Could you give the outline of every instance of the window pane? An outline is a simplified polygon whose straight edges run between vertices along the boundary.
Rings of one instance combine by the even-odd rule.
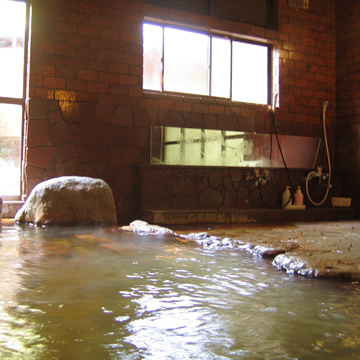
[[[231,43],[229,39],[213,38],[212,41],[212,51],[211,74],[211,95],[213,96],[230,98],[230,80],[231,74],[230,70],[231,66]]]
[[[259,45],[237,42],[233,42],[233,57],[232,90],[232,100],[252,103],[267,104],[268,100],[268,50],[267,46]]]
[[[0,1],[0,96],[18,98],[22,98],[23,92],[23,73],[24,51],[25,12],[26,10],[26,6],[24,2],[10,1]]]
[[[20,195],[20,161],[21,141],[22,111],[22,106],[5,104],[0,104],[0,185],[0,195]]]
[[[192,32],[168,28],[165,28],[164,49],[164,90],[204,95],[209,95],[208,73],[209,67],[209,36]]]
[[[162,65],[161,61],[162,57],[163,30],[161,26],[159,26],[148,24],[144,24],[143,27],[143,88],[146,89],[160,91],[162,90]]]

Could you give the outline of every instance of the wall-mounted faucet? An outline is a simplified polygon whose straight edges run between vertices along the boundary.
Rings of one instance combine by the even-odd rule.
[[[318,178],[319,185],[321,182],[326,180],[329,178],[329,174],[325,172],[322,171],[322,167],[318,166],[316,171],[311,172],[308,177],[308,180],[310,180],[314,178]],[[331,184],[325,184],[328,185],[330,188],[331,186]]]
[[[179,175],[181,182],[183,182],[188,181],[190,177],[189,173],[188,171],[184,171]]]
[[[205,172],[203,172],[196,175],[196,181],[200,182],[204,182],[208,177],[207,173]]]
[[[258,169],[254,169],[253,174],[251,175],[247,175],[246,177],[246,181],[254,181],[256,187],[262,185],[266,184],[268,175],[269,174],[269,170],[265,169],[261,171]]]
[[[316,206],[321,206],[325,202],[327,198],[329,193],[329,189],[331,188],[331,177],[332,169],[330,156],[328,142],[327,138],[326,123],[326,109],[329,104],[326,100],[323,105],[322,123],[323,127],[324,139],[326,152],[327,156],[328,166],[328,174],[322,172],[322,168],[320,167],[317,168],[317,171],[313,171],[309,173],[306,179],[306,192],[309,199],[312,204]],[[309,184],[310,180],[315,177],[319,177],[319,184],[321,184],[321,181],[327,179],[327,187],[326,192],[323,198],[320,202],[315,202],[311,197],[309,190]]]

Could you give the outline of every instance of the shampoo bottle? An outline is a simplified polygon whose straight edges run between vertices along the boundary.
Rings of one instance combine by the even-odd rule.
[[[287,186],[286,189],[282,195],[282,205],[283,207],[292,205],[292,201],[291,197],[290,186]]]
[[[304,197],[302,191],[301,193],[301,188],[299,185],[298,188],[294,195],[294,205],[303,205],[303,201]]]

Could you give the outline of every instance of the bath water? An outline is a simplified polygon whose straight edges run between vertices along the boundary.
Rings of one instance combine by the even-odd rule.
[[[24,228],[3,224],[0,233],[0,359],[91,359],[272,359],[358,359],[360,351],[360,284],[356,282],[314,279],[287,274],[273,267],[270,261],[239,250],[206,250],[193,243],[165,236],[141,236],[128,232],[112,233],[100,228]]]

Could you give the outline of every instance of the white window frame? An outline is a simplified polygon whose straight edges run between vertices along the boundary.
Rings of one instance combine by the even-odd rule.
[[[6,0],[17,2],[24,3],[26,7],[25,12],[25,22],[24,43],[23,54],[24,58],[23,69],[21,69],[23,72],[23,88],[21,96],[14,97],[14,96],[7,97],[5,96],[0,96],[0,104],[11,105],[17,105],[22,107],[22,114],[24,114],[26,94],[27,92],[27,77],[28,55],[29,27],[29,19],[30,9],[29,0]],[[22,115],[21,133],[19,134],[21,143],[20,148],[20,160],[19,158],[20,166],[19,176],[20,182],[19,181],[20,187],[18,190],[18,194],[9,195],[0,193],[0,197],[5,201],[16,201],[21,200],[23,193],[23,154],[24,120],[24,116]]]
[[[266,105],[272,105],[272,100],[275,93],[278,93],[278,89],[274,89],[274,83],[276,84],[276,78],[274,82],[276,69],[273,65],[276,58],[274,45],[265,40],[251,39],[248,37],[244,37],[205,31],[205,30],[176,25],[167,23],[159,22],[152,20],[145,20],[144,24],[154,25],[161,27],[163,32],[162,37],[161,79],[159,79],[161,85],[161,89],[154,89],[143,87],[144,92],[163,94],[172,93],[178,93],[184,96],[197,96],[201,97],[205,96],[213,98],[218,98],[228,100],[234,102],[252,103]],[[208,87],[209,91],[207,95],[188,92],[184,93],[183,92],[169,91],[164,89],[164,28],[176,29],[203,34],[209,37],[210,50],[209,53],[209,70]],[[267,64],[266,75],[267,82],[266,87],[266,101],[258,102],[254,102],[238,99],[233,99],[232,89],[233,89],[232,83],[233,81],[232,75],[233,69],[233,44],[236,43],[255,45],[266,49]],[[230,86],[230,96],[213,96],[211,86],[211,63],[212,39],[214,38],[221,38],[229,40],[231,43]],[[143,80],[145,70],[143,68]]]

